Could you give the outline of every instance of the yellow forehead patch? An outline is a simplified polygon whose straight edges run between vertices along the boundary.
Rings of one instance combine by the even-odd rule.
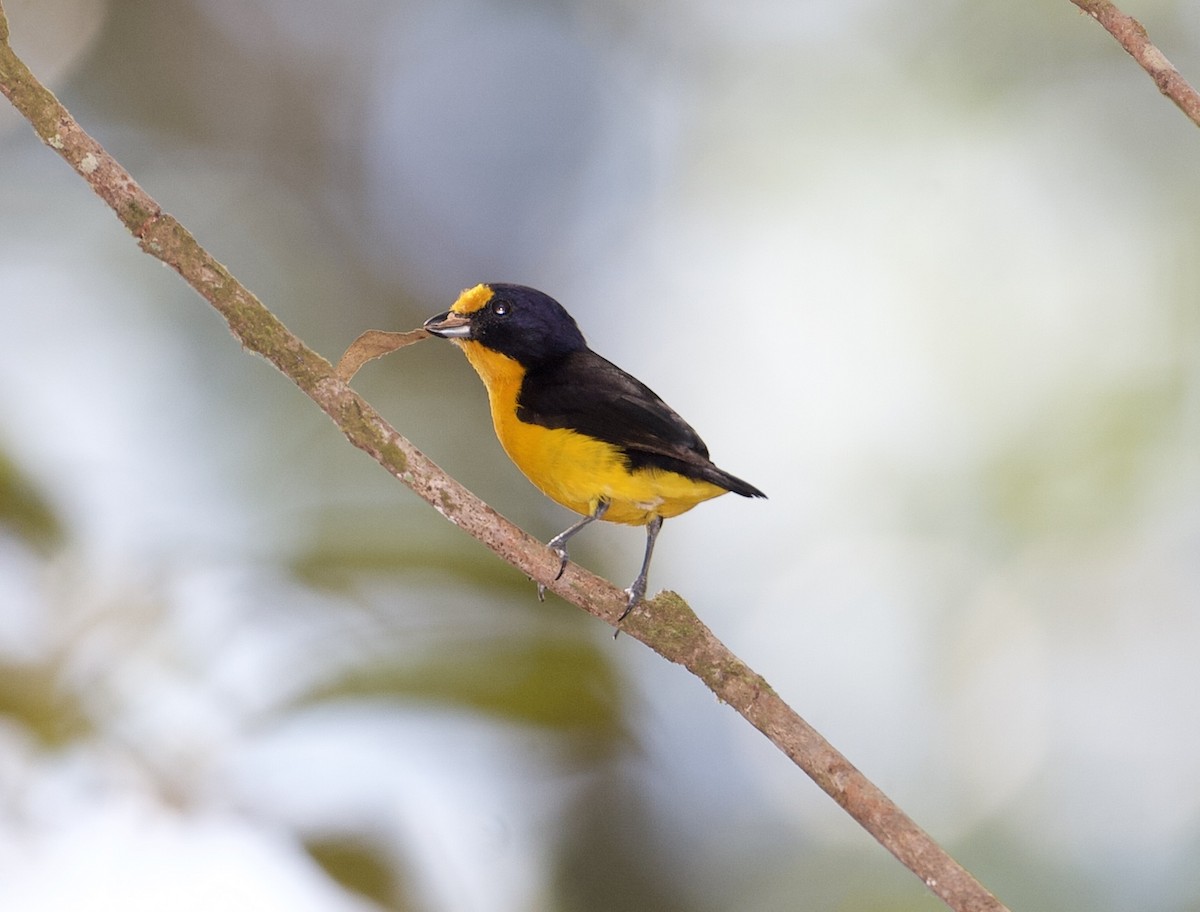
[[[454,313],[466,315],[475,312],[484,306],[493,296],[493,290],[484,283],[463,291],[450,309]]]

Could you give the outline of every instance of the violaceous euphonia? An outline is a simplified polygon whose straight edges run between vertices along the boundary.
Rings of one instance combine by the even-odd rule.
[[[584,517],[547,543],[560,559],[560,576],[568,560],[567,541],[594,520],[645,526],[648,534],[642,568],[630,587],[622,621],[644,596],[653,548],[664,519],[674,517],[704,501],[731,491],[746,497],[766,497],[760,490],[714,465],[698,433],[646,385],[591,350],[573,318],[555,299],[531,287],[493,282],[464,290],[450,309],[427,320],[424,328],[459,345],[487,388],[494,427],[501,444],[516,466],[549,498]]]

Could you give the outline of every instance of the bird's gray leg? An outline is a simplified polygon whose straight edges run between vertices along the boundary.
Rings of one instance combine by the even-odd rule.
[[[546,545],[560,557],[560,566],[555,579],[561,578],[568,561],[568,554],[566,546],[567,541],[589,524],[603,517],[609,506],[609,501],[601,499],[598,503],[593,513],[583,518],[550,540]],[[544,600],[545,585],[538,583],[538,600]]]
[[[624,620],[632,610],[643,598],[647,587],[649,567],[656,539],[663,522],[662,517],[656,516],[647,523],[647,538],[644,558],[640,572],[627,591],[629,596],[626,607],[618,619],[618,623]]]

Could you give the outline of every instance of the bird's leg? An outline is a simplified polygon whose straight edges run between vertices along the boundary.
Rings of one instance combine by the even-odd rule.
[[[640,572],[627,591],[629,596],[626,607],[617,620],[618,624],[626,618],[633,609],[643,598],[647,587],[649,567],[656,539],[663,522],[662,516],[655,516],[646,524],[647,536],[645,553]]]
[[[546,545],[560,557],[561,562],[559,571],[555,578],[560,579],[568,560],[566,545],[568,540],[592,522],[603,518],[609,507],[609,501],[601,499],[598,503],[593,513],[583,518],[550,540]]]
[[[554,579],[560,579],[568,561],[568,554],[566,546],[567,541],[589,524],[603,517],[609,506],[609,501],[601,499],[592,513],[586,516],[550,540],[546,545],[560,557],[560,567]],[[545,584],[538,583],[538,594],[539,600],[544,600]]]

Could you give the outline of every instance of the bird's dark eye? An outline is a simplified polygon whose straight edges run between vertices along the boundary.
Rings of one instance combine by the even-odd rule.
[[[491,311],[497,316],[502,317],[507,316],[510,311],[510,305],[504,301],[493,301],[490,306]]]

